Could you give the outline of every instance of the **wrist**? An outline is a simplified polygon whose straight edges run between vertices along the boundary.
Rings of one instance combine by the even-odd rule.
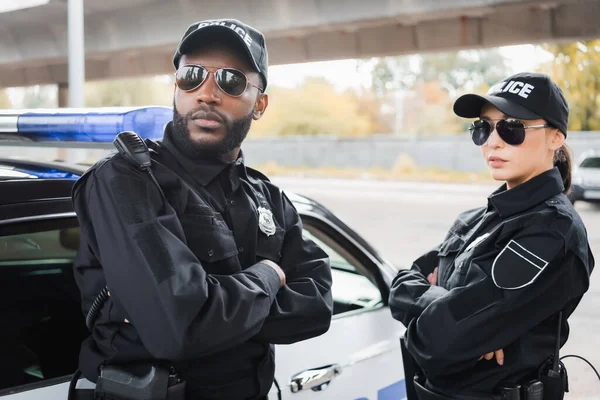
[[[286,276],[284,272],[279,265],[272,261],[267,259],[259,261],[262,263],[269,266],[274,269],[277,273],[280,279],[280,287],[283,287],[286,283]]]

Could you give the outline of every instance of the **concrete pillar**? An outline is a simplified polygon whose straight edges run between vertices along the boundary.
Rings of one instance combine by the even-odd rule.
[[[70,88],[69,95],[69,107],[84,107],[84,102],[85,63],[84,32],[84,11],[83,0],[68,0],[68,79]]]
[[[57,97],[58,99],[58,107],[62,108],[70,106],[69,105],[69,96],[68,98],[69,91],[69,87],[68,83],[58,83],[57,87],[58,93]]]
[[[58,108],[64,108],[69,106],[69,83],[57,83],[57,90]],[[54,161],[62,161],[67,162],[71,161],[71,150],[67,148],[57,148],[55,157]]]

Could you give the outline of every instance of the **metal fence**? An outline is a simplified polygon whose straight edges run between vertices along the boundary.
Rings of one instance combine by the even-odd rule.
[[[478,147],[473,144],[468,135],[426,136],[401,137],[380,135],[366,138],[349,138],[322,136],[316,137],[282,137],[249,141],[243,146],[249,164],[259,165],[267,161],[272,161],[281,165],[290,166],[323,167],[321,166],[362,168],[379,167],[386,169],[392,168],[403,158],[409,158],[419,167],[435,167],[446,170],[477,172],[487,169]],[[591,148],[600,149],[600,132],[574,132],[569,134],[567,142],[576,157]]]
[[[401,160],[409,160],[417,167],[434,167],[446,170],[470,172],[478,172],[486,169],[478,147],[473,144],[467,135],[409,136],[378,135],[362,138],[339,137],[327,135],[307,136],[303,135],[255,139],[250,138],[244,143],[243,147],[248,165],[258,166],[271,162],[290,167],[318,167],[359,168],[364,169],[375,167],[391,169]],[[0,145],[0,157],[15,157],[42,160],[53,160],[62,159],[73,163],[92,162],[113,150],[110,145],[107,149],[68,149],[4,146]],[[567,141],[576,157],[590,148],[600,149],[600,132],[571,132]]]

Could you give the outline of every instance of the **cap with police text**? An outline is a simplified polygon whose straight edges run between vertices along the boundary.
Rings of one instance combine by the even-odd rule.
[[[543,119],[558,129],[566,136],[567,134],[568,116],[569,112],[568,105],[561,90],[547,75],[535,73],[518,73],[492,86],[486,95],[467,94],[457,98],[453,108],[456,115],[466,118],[479,118],[482,107],[488,102],[509,117],[526,120]]]
[[[262,77],[266,88],[267,80],[268,56],[265,39],[262,33],[238,20],[232,19],[219,19],[217,20],[207,20],[194,23],[187,29],[181,41],[178,46],[173,58],[173,64],[177,69],[182,55],[192,50],[202,40],[206,41],[219,35],[230,35],[238,40],[246,50],[251,63],[255,69]]]

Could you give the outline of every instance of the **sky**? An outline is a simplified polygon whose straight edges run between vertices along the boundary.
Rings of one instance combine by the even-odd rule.
[[[370,86],[370,79],[368,65],[359,67],[359,60],[338,60],[332,61],[273,66],[269,68],[269,84],[271,85],[291,88],[297,86],[308,76],[319,76],[324,77],[335,85],[338,90],[343,90],[349,88],[366,87]],[[535,69],[539,63],[549,60],[549,54],[535,45],[501,46],[500,51],[506,56],[509,67],[516,73]]]
[[[27,8],[34,7],[42,5],[49,3],[50,0],[0,0],[0,12],[8,12]]]

